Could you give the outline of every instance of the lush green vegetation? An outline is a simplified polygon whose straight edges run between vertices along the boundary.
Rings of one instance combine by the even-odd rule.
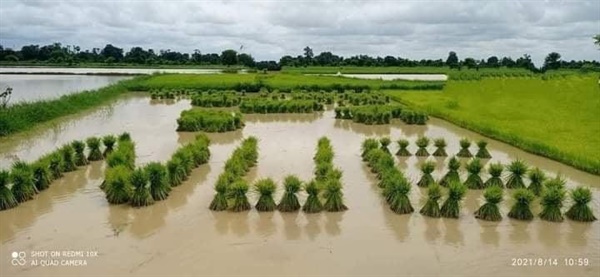
[[[239,96],[234,92],[222,92],[210,91],[208,92],[199,94],[192,96],[191,100],[191,104],[195,106],[206,107],[230,107],[239,105],[241,100]]]
[[[390,92],[393,99],[410,106],[428,111],[431,115],[445,119],[458,125],[478,132],[489,137],[503,141],[533,153],[554,159],[591,173],[600,174],[600,131],[600,100],[596,75],[574,75],[567,77],[558,77],[545,80],[541,78],[516,78],[504,79],[492,78],[475,82],[469,81],[448,81],[443,92]],[[580,140],[585,137],[585,144]]]
[[[415,111],[399,105],[367,105],[365,106],[336,107],[335,110],[336,118],[341,119],[352,119],[354,122],[361,123],[368,125],[372,125],[389,124],[392,118],[398,118],[407,124],[416,124],[423,125],[427,122],[428,118],[426,113]]]
[[[193,132],[197,131],[216,132],[222,132],[233,131],[242,128],[244,123],[243,123],[241,114],[234,112],[219,111],[191,108],[193,109],[182,111],[180,116],[177,120],[178,126],[177,131],[186,131]]]
[[[251,99],[243,99],[239,107],[239,108],[242,113],[258,113],[262,114],[271,113],[308,113],[316,111],[321,111],[325,108],[322,104],[314,100],[278,100],[258,98]]]

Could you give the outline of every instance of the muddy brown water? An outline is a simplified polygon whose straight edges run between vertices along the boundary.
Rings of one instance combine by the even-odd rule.
[[[384,126],[370,126],[334,119],[331,110],[319,114],[287,115],[247,115],[245,129],[234,132],[209,135],[212,140],[210,162],[195,170],[189,180],[174,190],[168,199],[146,208],[135,209],[125,205],[109,205],[99,187],[106,167],[101,161],[67,174],[45,191],[14,209],[0,212],[0,276],[35,276],[149,275],[160,276],[197,275],[244,275],[271,276],[294,275],[343,275],[366,276],[384,275],[547,276],[583,275],[597,277],[600,273],[600,222],[585,224],[566,220],[561,223],[544,222],[537,218],[531,222],[522,222],[505,218],[499,222],[477,221],[472,214],[482,202],[481,191],[469,191],[464,201],[460,219],[430,219],[419,214],[399,215],[392,213],[383,201],[375,179],[360,159],[360,143],[367,136],[390,136],[394,140],[407,135],[412,143],[417,136],[444,137],[449,142],[448,153],[458,153],[458,141],[462,136],[475,140],[481,136],[434,118],[425,126],[408,126],[398,122]],[[334,164],[343,170],[345,203],[351,208],[343,213],[259,213],[254,210],[242,213],[212,212],[207,207],[214,194],[213,184],[223,169],[223,163],[243,138],[252,135],[259,137],[260,156],[258,165],[245,177],[249,180],[270,176],[281,183],[286,174],[295,174],[308,181],[312,176],[314,153],[318,137],[329,136],[336,154]],[[173,102],[169,105],[153,102],[142,95],[132,94],[108,106],[74,116],[53,124],[46,124],[27,133],[0,139],[0,167],[7,168],[16,157],[30,161],[66,142],[91,136],[128,131],[136,142],[137,164],[167,159],[177,147],[193,139],[194,133],[175,133],[177,114],[191,106],[188,101]],[[600,177],[582,172],[562,164],[529,154],[500,142],[488,140],[493,161],[508,162],[518,157],[552,175],[559,172],[567,179],[569,188],[580,184],[592,186],[594,200],[591,204],[596,216],[600,215]],[[32,251],[60,251],[64,250],[97,251],[98,257],[66,258],[31,258]],[[513,258],[547,258],[557,259],[557,266],[513,266]],[[399,165],[415,182],[419,177],[418,164],[425,159],[411,158],[397,160]],[[422,207],[426,190],[413,186],[410,198],[416,210]],[[11,265],[11,254],[24,250],[27,261],[38,260],[41,264]],[[589,266],[565,265],[564,258],[587,259]],[[79,259],[87,261],[86,266],[64,266],[62,260]],[[433,177],[439,178],[444,172],[441,159]],[[511,200],[500,204],[504,216],[508,211]],[[58,260],[59,266],[53,266],[46,260],[54,260]],[[251,203],[256,201],[256,195],[250,194]],[[300,197],[303,203],[306,196],[303,192]]]

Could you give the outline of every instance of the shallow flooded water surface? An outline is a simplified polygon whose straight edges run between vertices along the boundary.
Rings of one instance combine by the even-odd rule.
[[[153,275],[158,276],[195,275],[244,275],[277,276],[302,275],[343,275],[366,276],[386,275],[543,276],[600,276],[600,223],[579,223],[567,220],[561,223],[544,222],[537,217],[529,223],[509,219],[506,215],[512,202],[506,190],[504,202],[500,204],[503,220],[499,222],[486,222],[475,219],[472,214],[483,202],[481,191],[467,191],[459,219],[435,219],[422,216],[417,212],[425,203],[426,190],[413,185],[410,197],[415,212],[406,216],[393,213],[383,199],[375,177],[360,159],[361,142],[368,137],[390,136],[394,140],[407,137],[411,142],[409,150],[414,153],[416,137],[423,135],[433,138],[444,137],[448,143],[447,153],[458,153],[458,140],[464,136],[476,141],[482,137],[440,120],[431,119],[426,126],[407,125],[395,120],[391,125],[369,126],[335,119],[332,110],[320,113],[293,115],[245,115],[245,128],[234,132],[210,134],[212,155],[209,162],[194,170],[189,180],[174,189],[168,199],[145,208],[132,208],[128,205],[109,205],[99,187],[104,177],[105,163],[97,162],[67,174],[33,199],[13,209],[0,212],[0,275],[39,276]],[[154,161],[165,161],[181,145],[193,140],[195,133],[176,133],[176,120],[181,111],[190,107],[189,101],[167,103],[149,100],[145,95],[131,94],[109,106],[71,117],[59,123],[0,140],[0,168],[7,168],[18,158],[31,161],[67,142],[92,136],[128,131],[136,143],[137,161],[139,165]],[[336,155],[333,163],[343,171],[344,195],[347,212],[311,214],[249,211],[240,213],[209,211],[208,206],[214,195],[214,184],[230,154],[248,135],[259,138],[259,163],[245,177],[250,181],[269,176],[278,182],[277,202],[282,194],[282,181],[287,174],[295,174],[305,180],[312,179],[317,139],[322,136],[330,137]],[[493,162],[507,163],[518,157],[553,176],[558,173],[565,177],[570,188],[580,185],[591,186],[594,200],[590,204],[597,217],[600,210],[600,178],[547,159],[532,155],[505,144],[488,139]],[[420,176],[419,165],[426,159],[414,157],[395,159],[398,165],[414,183]],[[447,158],[431,158],[437,165],[433,175],[437,179],[444,175]],[[556,265],[524,265],[520,259],[556,259]],[[26,265],[11,265],[13,252],[26,252]],[[60,257],[43,257],[40,251],[65,251],[70,250],[84,252],[63,252]],[[83,260],[87,264],[78,266],[63,264],[63,260]],[[43,261],[46,266],[29,264],[32,260]],[[250,203],[256,203],[256,194],[249,193]],[[299,201],[303,204],[307,194],[301,192]],[[536,216],[540,209],[537,203],[532,207]],[[395,142],[389,149],[394,153],[397,149]],[[585,258],[588,264],[579,264]]]

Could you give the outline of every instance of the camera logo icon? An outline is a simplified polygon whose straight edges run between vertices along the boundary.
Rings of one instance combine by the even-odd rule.
[[[26,263],[26,253],[23,251],[19,252],[13,251],[11,257],[12,257],[11,264],[14,266],[24,266]]]

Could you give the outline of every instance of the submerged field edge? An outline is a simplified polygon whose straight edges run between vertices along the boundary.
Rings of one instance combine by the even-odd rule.
[[[453,124],[477,133],[486,137],[500,141],[511,145],[527,152],[545,157],[562,163],[583,171],[596,175],[600,175],[600,161],[586,160],[580,157],[569,154],[559,150],[555,147],[535,141],[521,138],[504,132],[500,132],[490,126],[486,126],[456,118],[451,115],[433,109],[420,106],[408,101],[402,100],[400,96],[388,93],[392,100],[415,109],[427,111],[430,116],[445,120]]]

